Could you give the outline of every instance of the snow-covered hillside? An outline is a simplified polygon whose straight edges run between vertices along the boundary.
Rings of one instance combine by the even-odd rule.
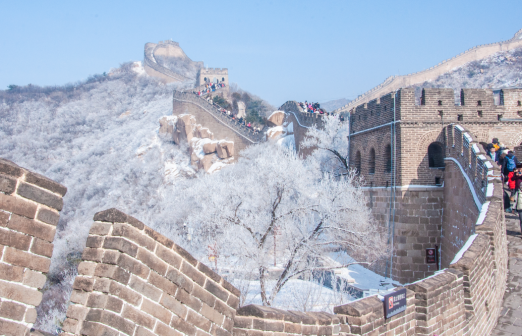
[[[485,88],[498,89],[512,87],[522,87],[522,49],[516,49],[499,53],[481,60],[468,63],[440,76],[434,80],[413,86],[415,87],[438,88],[452,88],[459,92],[461,88]]]
[[[115,207],[158,229],[169,220],[164,215],[166,189],[171,194],[175,189],[175,181],[194,174],[190,166],[190,158],[185,148],[181,148],[172,142],[159,138],[159,118],[172,113],[172,91],[176,86],[162,84],[144,77],[126,73],[112,78],[78,86],[73,90],[52,90],[49,94],[25,92],[2,92],[0,103],[0,157],[11,160],[19,165],[47,176],[68,187],[55,241],[49,281],[39,313],[40,328],[51,331],[56,319],[65,313],[65,304],[76,263],[84,247],[94,212]]]

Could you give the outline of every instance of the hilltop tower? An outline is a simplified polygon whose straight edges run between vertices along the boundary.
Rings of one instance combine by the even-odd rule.
[[[227,87],[229,86],[228,73],[228,68],[201,68],[199,71],[197,76],[196,87],[208,83],[224,83]]]
[[[405,284],[433,274],[438,265],[426,263],[426,249],[439,247],[441,255],[440,267],[444,268],[449,266],[455,255],[475,231],[481,213],[487,210],[488,197],[494,192],[489,190],[491,176],[485,176],[483,171],[499,171],[483,150],[483,145],[497,138],[512,150],[522,144],[522,89],[507,89],[495,91],[487,89],[462,89],[456,100],[453,89],[429,89],[417,90],[407,87],[355,107],[349,110],[350,129],[349,144],[350,166],[358,171],[365,181],[369,204],[375,217],[387,228],[393,248],[392,255],[383,272]]]

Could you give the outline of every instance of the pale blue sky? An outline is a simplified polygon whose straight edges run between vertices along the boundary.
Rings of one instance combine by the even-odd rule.
[[[41,1],[0,1],[0,88],[4,89],[10,84],[25,85],[29,83],[40,85],[64,84],[84,79],[93,74],[102,73],[126,61],[143,60],[143,44],[168,39],[176,40],[192,60],[203,61],[208,67],[228,67],[230,81],[278,106],[287,100],[326,101],[341,98],[353,98],[380,83],[390,75],[405,74],[425,69],[476,45],[510,39],[522,26],[522,0],[488,1],[245,1]]]

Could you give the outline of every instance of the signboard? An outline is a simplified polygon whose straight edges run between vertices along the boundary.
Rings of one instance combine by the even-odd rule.
[[[438,257],[437,248],[426,248],[426,263],[429,264],[438,264]]]
[[[406,310],[406,289],[404,288],[384,296],[384,312],[385,318],[389,318]]]

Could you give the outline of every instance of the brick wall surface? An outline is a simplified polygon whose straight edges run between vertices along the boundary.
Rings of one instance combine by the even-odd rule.
[[[90,232],[74,284],[66,319],[63,327],[64,335],[123,335],[146,336],[159,335],[224,336],[231,335],[234,323],[234,319],[239,302],[239,291],[208,267],[195,259],[180,247],[134,218],[113,208],[96,214]]]
[[[45,177],[22,168],[8,160],[0,159],[0,335],[28,335],[29,331],[36,319],[36,311],[35,307],[39,305],[42,299],[41,289],[46,281],[53,251],[53,242],[59,218],[59,213],[63,205],[62,197],[66,194],[67,188]]]
[[[436,264],[426,264],[426,254],[425,249],[434,247],[440,243],[444,194],[444,187],[412,186],[408,187],[395,187],[395,215],[390,218],[390,200],[393,199],[392,188],[366,188],[365,193],[368,198],[368,203],[376,220],[386,227],[395,226],[394,237],[394,249],[392,263],[392,278],[403,283],[408,283],[432,275],[437,269]],[[380,265],[375,271],[383,275],[389,276],[388,265]]]

